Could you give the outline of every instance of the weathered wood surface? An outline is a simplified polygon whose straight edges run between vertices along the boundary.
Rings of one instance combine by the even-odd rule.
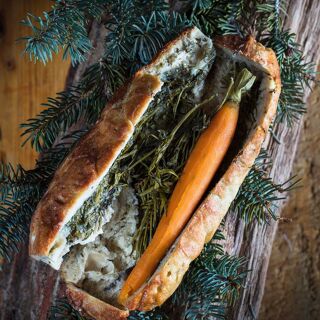
[[[229,251],[233,254],[239,254],[248,258],[247,268],[252,271],[247,276],[244,289],[239,300],[232,313],[232,319],[242,320],[245,319],[257,319],[264,291],[266,276],[273,242],[277,228],[278,222],[271,221],[269,225],[258,225],[256,222],[245,228],[243,223],[238,221],[235,215],[229,214],[227,218],[226,228],[228,236],[226,245]],[[320,2],[311,0],[300,0],[302,1],[290,0],[288,4],[287,14],[285,18],[285,25],[298,35],[297,40],[301,45],[307,59],[319,64],[320,60],[320,45],[319,41],[320,27]],[[271,152],[274,165],[270,175],[278,182],[284,182],[290,177],[293,163],[300,135],[302,120],[299,121],[290,129],[281,125],[276,128],[276,135],[280,138],[281,144],[276,143],[273,139],[269,139],[266,144]],[[310,90],[306,90],[305,95],[305,100],[310,94]],[[283,203],[280,203],[278,212],[279,216]]]
[[[267,275],[265,291],[261,307],[260,316],[261,320],[283,319],[287,320],[306,319],[314,320],[319,319],[320,309],[320,238],[319,234],[320,218],[320,187],[319,183],[320,177],[320,128],[319,124],[320,114],[320,86],[316,86],[308,101],[308,112],[304,118],[300,141],[294,166],[293,174],[303,178],[299,188],[291,192],[289,200],[282,213],[284,220],[279,222],[278,229],[273,246]],[[320,65],[318,69],[320,73]]]
[[[0,298],[1,314],[0,320],[11,319],[45,319],[47,310],[49,306],[59,291],[59,280],[56,273],[49,268],[40,263],[30,260],[27,256],[26,250],[22,250],[21,254],[17,256],[11,265],[5,266],[0,278],[0,286],[1,294]],[[230,316],[234,319],[253,319],[257,317],[261,302],[270,253],[277,223],[273,222],[268,226],[261,226],[253,224],[245,229],[243,224],[233,215],[229,213],[225,229],[227,236],[226,248],[230,252],[248,257],[248,268],[252,270],[246,280],[246,288],[241,294],[241,298]],[[316,21],[320,18],[319,1],[306,0],[298,1],[291,0],[288,6],[289,10],[286,23],[287,27],[294,26],[293,30],[299,34],[298,40],[307,50],[308,56],[314,61],[319,60],[317,37],[320,31]],[[270,140],[266,143],[271,147],[274,163],[272,174],[279,182],[285,181],[290,175],[292,165],[300,132],[301,121],[289,130],[281,126],[277,128],[277,133],[282,142],[281,146]],[[99,44],[102,36],[98,27],[93,25],[91,36],[95,44]],[[69,84],[79,78],[84,67],[70,73]],[[100,50],[97,50],[94,56],[90,56],[89,63],[97,59]],[[294,17],[293,21],[290,17]]]
[[[272,251],[266,282],[265,294],[263,299],[260,317],[262,320],[283,319],[289,320],[304,319],[312,320],[319,319],[320,309],[320,239],[319,235],[320,217],[320,189],[319,185],[320,173],[320,129],[319,125],[320,113],[320,86],[318,85],[308,98],[308,111],[303,120],[301,136],[295,161],[293,173],[302,178],[301,187],[291,192],[289,201],[283,211],[283,216],[290,222],[279,223],[278,229]],[[320,55],[319,40],[312,35],[319,34],[319,7],[309,9],[308,19],[304,22],[294,18],[294,32],[301,30],[298,38],[313,37],[306,43],[305,52],[313,54],[318,50],[318,54],[315,58]],[[301,22],[305,24],[312,23],[315,28],[311,32],[303,26],[299,28]],[[296,0],[295,7],[288,14],[294,14],[300,10],[300,2]],[[320,72],[320,64],[318,64],[318,72]],[[320,81],[320,73],[317,77]]]
[[[21,247],[20,253],[16,255],[12,263],[3,265],[3,269],[0,273],[0,320],[10,320],[21,319],[43,320],[47,318],[48,309],[53,302],[57,295],[63,295],[64,290],[60,283],[58,273],[48,266],[32,259],[28,255],[27,245]],[[67,85],[75,84],[81,77],[86,67],[99,59],[103,48],[103,39],[106,34],[101,34],[102,29],[98,28],[97,25],[93,24],[90,36],[96,49],[93,54],[89,56],[86,66],[82,65],[74,69],[71,68],[67,77]]]
[[[7,161],[15,164],[20,163],[27,168],[33,167],[37,154],[28,143],[24,148],[18,148],[23,140],[19,136],[22,132],[19,128],[20,123],[25,122],[27,119],[36,115],[43,109],[40,104],[46,101],[47,97],[55,94],[55,93],[64,89],[65,79],[69,69],[70,62],[62,59],[62,54],[57,55],[53,62],[49,62],[45,67],[42,63],[34,63],[30,61],[28,56],[21,54],[24,48],[24,42],[15,40],[24,36],[30,31],[18,22],[26,17],[27,12],[31,12],[37,15],[50,8],[51,3],[49,1],[35,0],[20,0],[12,1],[0,0],[0,109],[0,160]]]

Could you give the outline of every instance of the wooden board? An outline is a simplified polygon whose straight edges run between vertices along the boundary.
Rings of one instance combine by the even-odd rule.
[[[320,128],[319,124],[320,112],[320,84],[312,93],[308,101],[308,112],[304,118],[300,141],[294,166],[293,174],[302,178],[299,188],[291,192],[289,200],[282,213],[283,220],[279,222],[278,229],[273,246],[266,281],[266,286],[259,319],[264,320],[284,319],[289,320],[302,319],[315,320],[319,319],[320,309],[320,239],[319,235],[320,217],[320,187],[319,183],[320,177],[320,150],[319,146],[320,138]],[[318,67],[319,77],[320,81],[320,67]]]
[[[249,319],[257,319],[263,295],[272,246],[278,225],[278,221],[271,221],[269,225],[260,225],[257,223],[253,223],[248,227],[244,227],[243,223],[238,221],[235,215],[229,214],[227,219],[226,228],[228,236],[226,247],[233,254],[238,254],[249,258],[245,268],[252,270],[247,276],[245,283],[245,288],[241,293],[240,298],[233,309],[231,317],[238,320]],[[287,14],[285,18],[285,27],[290,29],[297,34],[297,42],[302,44],[302,49],[308,60],[315,62],[317,66],[320,61],[320,43],[318,40],[320,32],[320,2],[311,0],[291,0],[287,2]],[[269,138],[266,144],[271,152],[274,165],[271,174],[275,181],[280,183],[288,180],[291,175],[292,167],[295,156],[300,135],[302,124],[302,119],[289,128],[282,125],[277,127],[275,132],[282,144],[278,144],[275,140]],[[281,215],[281,210],[284,203],[279,203],[278,215]],[[310,94],[310,90],[305,89],[305,100]]]
[[[63,90],[65,85],[65,79],[70,65],[70,61],[62,61],[61,54],[52,62],[45,66],[40,63],[35,64],[29,60],[29,57],[21,54],[24,48],[24,43],[15,41],[20,37],[25,36],[29,31],[27,28],[18,23],[26,17],[27,12],[41,15],[42,12],[49,9],[51,4],[49,1],[37,0],[16,0],[12,1],[0,0],[0,43],[1,47],[0,52],[0,159],[14,164],[21,163],[27,168],[32,168],[37,155],[32,149],[29,144],[23,148],[18,148],[23,140],[20,138],[21,130],[19,130],[19,124],[34,116],[40,112],[41,108],[40,104],[46,101],[48,96],[54,96],[56,92]]]

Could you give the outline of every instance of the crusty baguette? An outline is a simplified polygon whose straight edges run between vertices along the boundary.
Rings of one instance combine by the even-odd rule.
[[[182,233],[150,279],[138,291],[128,298],[125,306],[130,310],[150,310],[162,304],[166,299],[172,295],[180,283],[191,262],[199,255],[205,243],[211,240],[237,193],[240,186],[260,151],[262,145],[275,114],[281,88],[279,68],[276,57],[273,51],[264,47],[255,41],[251,36],[244,41],[237,37],[228,36],[216,39],[216,45],[236,60],[246,63],[248,67],[262,71],[262,77],[259,100],[257,105],[258,109],[257,123],[252,129],[243,147],[220,180],[199,207]],[[108,318],[101,317],[96,320],[103,320]],[[69,295],[73,289],[69,288]]]
[[[184,63],[191,65],[195,68],[204,68],[203,63],[208,63],[208,58],[201,63],[203,56],[211,54],[210,43],[203,49],[200,41],[197,55],[183,57],[169,65],[170,57],[182,40],[191,38],[193,42],[204,37],[197,28],[187,30],[162,50],[151,64],[141,69],[127,85],[123,87],[104,111],[101,119],[94,128],[78,145],[58,170],[48,191],[39,205],[32,221],[30,244],[30,254],[47,262],[49,252],[59,239],[59,232],[81,204],[93,191],[88,192],[89,186],[96,186],[104,175],[131,135],[135,124],[148,106],[154,94],[161,89],[161,82],[165,80],[166,73]],[[228,209],[238,190],[259,152],[262,144],[275,113],[280,90],[280,82],[279,67],[273,51],[265,48],[250,37],[245,41],[235,37],[223,37],[216,40],[217,46],[233,59],[244,62],[252,71],[260,72],[261,80],[257,120],[242,148],[225,173],[194,214],[190,221],[148,282],[129,298],[124,309],[149,310],[163,303],[175,290],[180,283],[191,262],[199,255],[205,243],[211,239]],[[67,295],[73,305],[89,316],[98,320],[121,319],[126,318],[127,312],[98,299],[71,283],[67,283]],[[111,135],[111,144],[105,149],[105,140],[110,141],[109,135],[104,140],[101,135],[102,128],[105,134]],[[71,192],[64,195],[65,181],[70,184]],[[120,137],[114,133],[121,126]],[[52,262],[53,266],[59,267],[59,263]],[[106,123],[111,126],[107,132]],[[95,150],[91,149],[91,145],[97,146]],[[90,166],[88,170],[83,166]],[[78,162],[80,167],[77,172]],[[84,169],[84,174],[79,172]],[[98,137],[96,142],[94,136]]]
[[[47,258],[52,247],[60,245],[58,235],[62,227],[93,192],[133,133],[134,127],[154,96],[161,89],[161,80],[156,76],[140,72],[136,73],[130,84],[120,98],[121,104],[114,104],[108,110],[103,112],[99,121],[77,145],[55,173],[53,180],[45,194],[39,203],[32,218],[30,235],[29,254],[35,258]],[[49,261],[51,265],[55,267],[55,261]]]
[[[118,308],[104,302],[90,295],[84,291],[78,288],[71,284],[68,283],[66,293],[68,297],[74,308],[86,316],[94,319],[115,320],[122,320],[127,318],[130,313],[126,310],[122,310]]]

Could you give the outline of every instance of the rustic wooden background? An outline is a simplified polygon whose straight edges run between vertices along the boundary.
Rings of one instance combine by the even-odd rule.
[[[292,191],[283,212],[273,246],[268,271],[264,296],[259,319],[264,320],[275,320],[279,319],[290,320],[312,320],[320,319],[320,235],[319,231],[320,223],[320,132],[320,86],[316,86],[308,101],[308,111],[304,118],[300,140],[294,165],[293,173],[302,179],[299,189]]]
[[[23,140],[19,137],[21,133],[19,129],[19,124],[38,113],[41,109],[40,104],[46,101],[46,98],[64,89],[66,76],[70,65],[69,61],[62,61],[61,55],[55,59],[45,67],[39,63],[35,64],[29,61],[28,57],[21,54],[24,47],[24,43],[15,41],[20,37],[25,36],[28,31],[27,28],[17,23],[26,17],[27,12],[31,12],[37,15],[50,8],[50,2],[45,0],[0,0],[0,159],[15,163],[22,163],[27,169],[33,166],[36,154],[29,145],[21,149],[19,146]]]
[[[304,178],[302,188],[294,191],[282,215],[293,222],[280,221],[266,282],[266,290],[259,319],[265,320],[290,319],[318,319],[320,302],[319,227],[320,213],[318,207],[320,200],[317,179],[320,175],[319,166],[319,142],[320,138],[319,115],[320,89],[316,89],[308,100],[308,114],[304,119],[302,127],[302,138],[295,163],[295,172]],[[30,63],[26,57],[20,57],[24,45],[15,42],[16,38],[25,35],[26,29],[16,23],[29,11],[38,14],[49,7],[49,2],[41,0],[20,0],[10,1],[0,0],[0,158],[15,163],[22,163],[28,168],[32,167],[36,155],[29,146],[23,149],[17,148],[20,143],[18,125],[41,110],[40,103],[64,88],[65,81],[70,62],[62,62],[60,56],[46,66]],[[52,270],[26,259],[24,251],[22,255],[16,257],[14,262],[15,270],[7,266],[0,278],[9,278],[13,280],[1,282],[9,288],[0,287],[0,306],[14,302],[12,306],[6,307],[6,311],[0,313],[0,319],[22,319],[24,314],[31,314],[27,301],[41,304],[45,310],[52,296],[45,288],[56,288],[55,282]],[[313,58],[319,59],[320,55],[314,48],[317,44],[309,39],[318,39],[319,30],[314,26],[316,22],[311,18],[319,16],[319,12],[315,12],[318,1],[304,1],[291,0],[290,5],[290,16],[288,24],[295,29],[306,48],[306,53],[312,53]],[[29,281],[19,281],[20,277],[24,277],[22,268],[34,271]],[[44,312],[40,307],[38,313],[33,315],[33,319],[43,318]],[[54,281],[52,284],[42,285],[43,281]],[[299,137],[297,131],[294,137]],[[38,295],[38,289],[43,293]]]

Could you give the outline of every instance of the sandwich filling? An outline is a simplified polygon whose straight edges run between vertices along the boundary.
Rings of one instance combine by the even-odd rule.
[[[194,99],[193,104],[199,101],[203,87],[205,75],[208,71],[213,60],[214,50],[211,40],[202,34],[199,30],[195,28],[187,36],[183,36],[178,39],[165,48],[163,53],[141,72],[156,76],[163,82],[167,96],[163,95],[164,89],[155,98],[158,102],[150,105],[138,125],[142,127],[141,123],[149,122],[147,119],[154,116],[151,109],[156,113],[157,121],[163,122],[161,116],[167,111],[176,113],[181,95],[188,93],[190,100]],[[128,185],[131,178],[127,171],[123,172],[119,171],[118,160],[123,156],[124,152],[122,154],[112,166],[98,186],[86,191],[88,198],[78,210],[68,215],[61,229],[55,239],[49,252],[48,256],[41,257],[42,260],[51,265],[54,269],[59,269],[65,254],[69,252],[70,248],[78,244],[82,245],[94,241],[98,235],[103,232],[102,226],[111,219],[110,211],[108,208],[114,196],[120,192],[119,186],[123,184]],[[153,137],[159,141],[163,140],[168,132],[159,127],[159,131],[153,133]],[[161,113],[161,109],[163,104],[168,98],[172,103],[175,99],[176,106],[172,109],[167,108]],[[136,145],[135,138],[132,138],[125,148],[127,150],[131,145]],[[181,84],[188,87],[181,92],[177,92]],[[137,160],[137,155],[129,154],[131,161]],[[171,121],[170,126],[174,125],[178,118],[174,117],[175,121]],[[134,146],[131,150],[132,153],[138,152]],[[159,104],[159,98],[160,94],[163,101]],[[172,80],[176,85],[168,85]],[[153,141],[151,147],[154,147],[156,141]],[[157,108],[153,108],[152,105],[157,105]],[[126,173],[120,178],[121,173]],[[137,125],[135,127],[135,133],[137,130]],[[153,224],[149,229],[155,227]]]
[[[206,126],[208,122],[208,116],[197,105],[192,91],[196,82],[203,81],[203,74],[199,74],[196,79],[186,72],[182,80],[171,80],[165,83],[161,91],[156,97],[137,126],[131,139],[91,198],[88,199],[77,213],[65,227],[70,229],[67,241],[74,244],[76,241],[80,243],[72,248],[62,267],[64,278],[91,293],[106,301],[116,304],[116,297],[129,271],[148,244],[160,218],[165,212],[168,199],[197,138]],[[82,246],[81,242],[99,233],[94,241]]]
[[[93,194],[83,205],[63,228],[61,233],[66,241],[61,257],[72,247],[71,251],[64,260],[62,267],[62,275],[67,282],[71,282],[95,296],[116,306],[116,298],[128,273],[149,242],[160,218],[165,212],[168,199],[197,138],[207,125],[209,117],[199,105],[204,82],[213,60],[213,51],[210,39],[204,38],[198,40],[205,53],[190,55],[195,62],[184,60],[185,50],[195,50],[187,46],[195,46],[192,41],[185,41],[183,51],[174,50],[165,61],[161,61],[151,70],[158,75],[164,83],[161,91],[157,94],[138,124],[132,137]],[[174,68],[166,67],[170,63]]]
[[[198,102],[193,92],[195,86],[202,83],[208,72],[200,71],[196,77],[180,69],[180,76],[184,72],[184,76],[178,79],[171,78],[163,87],[160,93],[156,96],[138,125],[133,136],[93,196],[85,202],[85,212],[97,212],[96,220],[98,224],[102,221],[108,221],[101,227],[102,231],[93,242],[85,245],[78,245],[73,248],[62,266],[62,271],[64,279],[75,284],[94,296],[119,307],[117,297],[131,269],[149,242],[160,218],[165,212],[168,199],[197,138],[206,127],[215,111],[195,107]],[[227,79],[233,77],[236,69],[240,66],[223,56],[225,66],[223,76],[219,74],[219,83],[226,83],[214,89],[209,88],[216,80],[215,75],[211,73],[211,79],[207,80],[206,92],[210,91],[217,106],[222,101],[227,89]],[[254,117],[253,113],[254,105],[250,109],[245,110],[237,132],[237,141],[243,141],[242,133],[248,130],[244,128],[251,125]],[[82,223],[75,223],[72,230],[76,234],[83,234],[82,229],[85,222],[85,217]],[[227,158],[232,159],[241,146],[238,142],[232,149]],[[222,174],[229,161],[227,160],[217,176]],[[259,80],[253,91],[258,92]],[[99,201],[94,205],[94,198],[98,197]],[[77,220],[71,219],[69,225]],[[110,228],[117,231],[111,233]],[[246,108],[249,103],[245,100]],[[216,73],[213,67],[211,72]]]
[[[71,249],[70,253],[66,256],[62,265],[62,275],[65,281],[73,283],[94,296],[119,307],[117,297],[124,282],[133,266],[150,241],[160,219],[165,212],[169,197],[189,155],[198,137],[208,124],[215,110],[206,108],[200,101],[210,98],[211,104],[218,107],[226,93],[229,79],[235,75],[235,70],[240,66],[231,58],[221,52],[207,79],[213,58],[213,51],[210,40],[202,35],[197,41],[199,50],[193,54],[195,43],[188,38],[177,48],[171,48],[165,59],[158,61],[148,72],[158,75],[164,84],[135,128],[134,134],[92,195],[63,227],[56,242],[50,253],[50,259],[62,263],[62,257]],[[235,141],[244,141],[241,128],[251,126],[254,120],[255,103],[251,103],[250,110],[240,108],[245,114],[239,122]],[[231,161],[242,145],[237,143],[231,147],[227,158]],[[215,180],[219,178],[230,162],[226,160]],[[260,79],[252,91],[259,95]],[[246,108],[249,101],[244,101]]]

